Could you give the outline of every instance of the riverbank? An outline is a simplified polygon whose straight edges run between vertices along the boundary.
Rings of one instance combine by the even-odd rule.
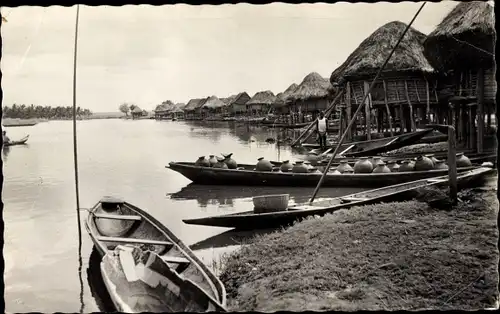
[[[340,211],[324,217],[307,219],[285,230],[257,237],[248,245],[223,259],[224,269],[220,276],[227,289],[230,311],[270,311],[341,310],[345,311],[364,310],[418,310],[431,309],[440,310],[455,309],[468,310],[494,307],[497,300],[498,267],[497,226],[498,202],[496,196],[496,177],[482,188],[465,190],[459,193],[461,201],[453,210],[435,209],[425,202],[414,201],[357,207]]]

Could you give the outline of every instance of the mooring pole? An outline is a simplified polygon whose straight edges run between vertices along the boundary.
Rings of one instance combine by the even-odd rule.
[[[455,129],[451,124],[448,128],[448,163],[449,169],[448,173],[449,177],[449,192],[451,201],[454,206],[457,202],[457,189],[458,191],[457,182],[457,175],[456,152],[456,140]]]
[[[309,202],[309,204],[312,204],[322,184],[329,169],[335,158],[337,153],[345,138],[349,130],[352,126],[358,114],[361,110],[365,108],[366,104],[366,100],[374,86],[378,78],[388,62],[392,56],[394,52],[417,17],[423,8],[426,3],[425,1],[416,13],[413,18],[407,26],[396,44],[393,48],[378,72],[371,84],[367,90],[361,103],[358,107],[353,116],[342,136],[339,141],[333,154],[324,170],[322,175],[317,185]]]

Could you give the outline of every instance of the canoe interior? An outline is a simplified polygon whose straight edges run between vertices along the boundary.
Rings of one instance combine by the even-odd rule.
[[[256,214],[252,211],[247,211],[238,213],[183,220],[186,224],[191,224],[224,227],[231,227],[241,229],[250,229],[263,228],[290,223],[298,219],[313,215],[320,215],[340,209],[360,205],[372,204],[377,202],[384,201],[404,199],[417,189],[423,187],[436,185],[442,186],[448,183],[448,175],[435,177],[366,191],[340,197],[322,199],[311,204],[298,204],[289,206],[288,210]],[[494,170],[488,167],[480,167],[458,174],[457,181],[459,188],[475,183],[477,179],[481,179]]]
[[[145,252],[136,247],[132,247],[128,250],[116,249],[113,253],[105,255],[101,264],[101,271],[103,275],[103,279],[111,295],[115,296],[113,301],[117,308],[125,312],[196,312],[217,311],[217,305],[197,284],[187,278],[183,278],[175,271],[158,255],[149,251]],[[121,263],[121,258],[126,259],[128,253],[132,264]],[[136,278],[127,278],[127,271],[132,273]],[[136,275],[141,273],[141,279]]]
[[[190,249],[165,227],[148,214],[136,207],[128,203],[116,204],[106,204],[98,202],[90,212],[86,222],[86,228],[100,253],[104,256],[112,251],[119,245],[132,244],[144,250],[149,250],[157,254],[182,278],[189,279],[199,286],[210,296],[224,306],[226,301],[226,294],[224,286],[216,276],[196,256]]]

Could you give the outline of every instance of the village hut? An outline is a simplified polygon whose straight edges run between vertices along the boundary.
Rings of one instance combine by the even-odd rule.
[[[183,109],[185,114],[186,119],[194,120],[198,120],[202,118],[201,113],[201,108],[207,99],[208,98],[198,98],[194,99],[191,99]]]
[[[293,83],[283,92],[278,93],[276,96],[276,100],[274,104],[273,105],[275,109],[275,112],[282,115],[290,113],[290,109],[288,105],[289,103],[288,96],[297,89],[298,85],[295,83]]]
[[[473,1],[459,3],[428,36],[424,44],[424,53],[433,66],[444,75],[440,77],[439,86],[439,91],[444,103],[442,107],[449,110],[443,110],[438,117],[438,122],[452,124],[456,127],[458,140],[465,143],[471,148],[477,148],[478,152],[483,152],[483,137],[493,130],[491,118],[496,109],[496,95],[497,87],[495,75],[496,67],[494,56],[496,39],[495,22],[493,8],[488,2]],[[477,117],[477,131],[474,121]],[[485,117],[487,121],[485,126]]]
[[[210,96],[201,107],[203,117],[210,117],[217,116],[221,117],[224,114],[226,105],[222,100],[215,96]]]
[[[172,101],[168,100],[165,101],[161,104],[156,106],[154,113],[155,119],[159,119],[159,120],[168,118],[170,116],[170,112],[173,107],[174,107],[174,103]]]
[[[427,36],[411,27],[410,27],[386,65],[374,87],[366,99],[367,105],[364,112],[358,117],[358,122],[365,124],[365,131],[368,140],[371,139],[372,125],[375,121],[379,132],[389,129],[392,135],[397,124],[400,132],[416,130],[417,119],[416,114],[420,111],[420,117],[425,124],[430,108],[438,103],[436,88],[435,71],[423,53],[423,43]],[[346,107],[342,112],[345,121],[351,121],[351,115],[361,102],[370,85],[404,31],[407,25],[399,21],[393,21],[382,26],[376,30],[355,49],[343,64],[342,64],[331,74],[330,81],[332,85],[337,84],[344,90],[341,108]],[[352,137],[352,130],[348,130],[348,138]],[[374,112],[377,119],[372,119]],[[354,130],[358,130],[356,126]]]
[[[231,95],[230,97],[222,99],[226,105],[227,111],[230,116],[240,116],[246,113],[247,108],[246,106],[247,102],[252,98],[245,92],[241,92],[241,93],[235,95]]]
[[[306,76],[296,89],[287,96],[287,100],[289,104],[290,111],[299,115],[301,122],[303,122],[303,114],[311,114],[316,116],[317,112],[326,110],[331,100],[329,90],[330,84],[329,80],[324,78],[320,74],[313,72]]]
[[[143,111],[140,107],[136,106],[135,106],[131,112],[131,114],[133,119],[137,119],[143,116],[144,115]]]
[[[176,103],[170,111],[171,117],[177,119],[184,118],[184,113],[183,109],[186,105],[183,103]]]
[[[269,113],[273,109],[273,105],[276,100],[276,96],[269,90],[265,91],[257,92],[246,104],[247,108],[247,112],[248,112],[253,116],[263,116]]]

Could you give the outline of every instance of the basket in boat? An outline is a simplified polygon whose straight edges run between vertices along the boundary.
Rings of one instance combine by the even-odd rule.
[[[286,211],[288,207],[289,198],[289,194],[279,194],[277,195],[268,195],[253,197],[254,211],[256,213],[262,213],[282,211]]]

